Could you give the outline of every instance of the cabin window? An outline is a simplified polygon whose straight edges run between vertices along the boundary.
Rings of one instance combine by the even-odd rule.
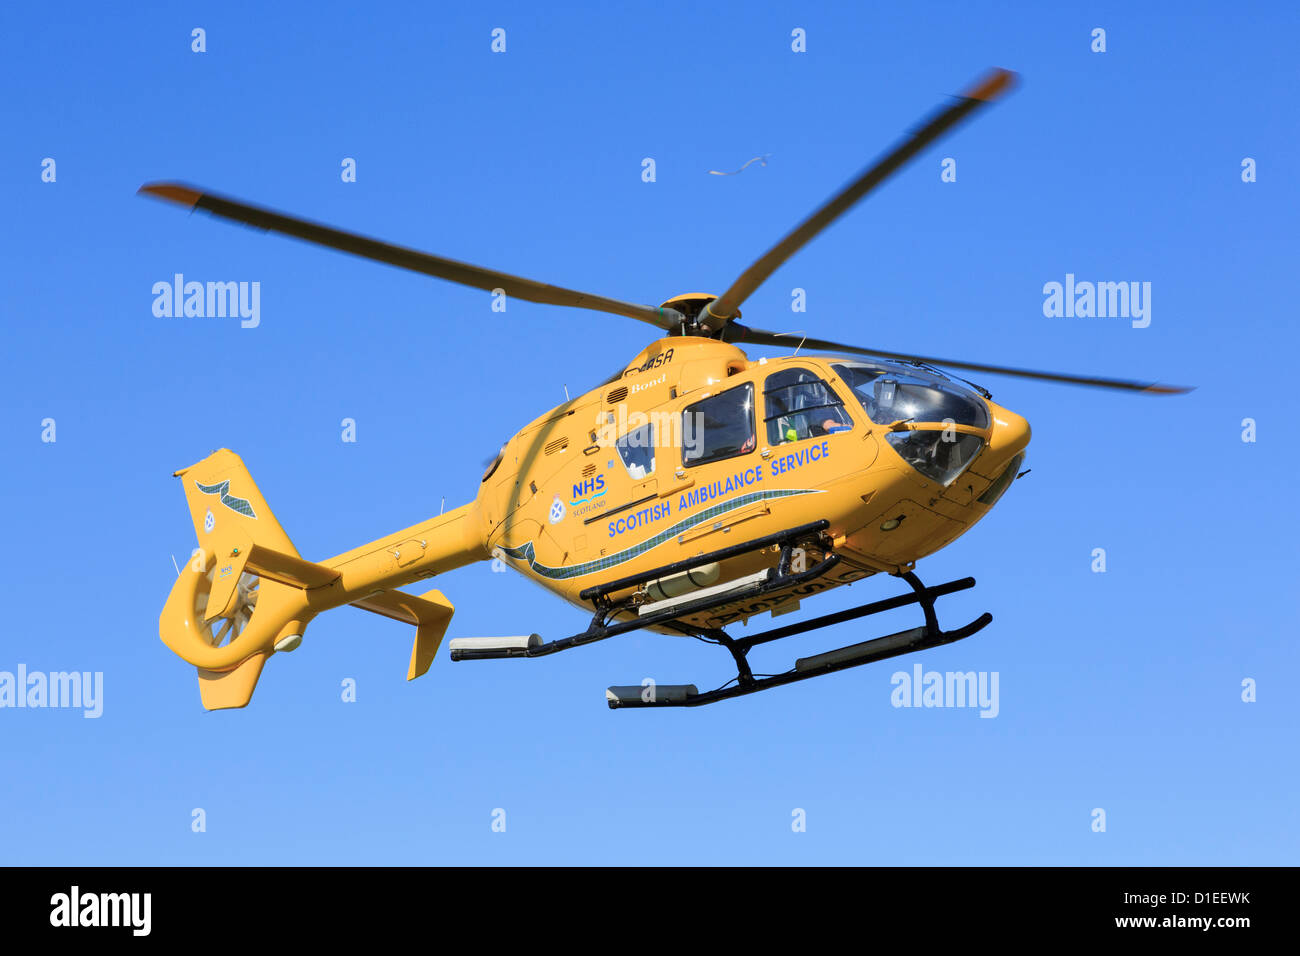
[[[755,448],[754,387],[748,383],[689,405],[683,412],[682,427],[683,463],[688,466],[700,465],[752,452]]]
[[[653,475],[655,467],[655,454],[653,424],[648,424],[632,430],[616,441],[617,450],[629,475],[633,480],[640,480]]]
[[[853,423],[833,389],[815,372],[802,368],[786,368],[767,377],[764,390],[767,443],[773,446],[824,436],[851,429]]]

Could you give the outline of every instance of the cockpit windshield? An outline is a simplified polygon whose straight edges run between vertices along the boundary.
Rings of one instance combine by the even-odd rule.
[[[986,403],[972,390],[924,369],[854,362],[834,363],[833,368],[850,387],[872,421],[878,425],[908,420],[919,422],[950,422],[982,428],[989,427],[989,415]]]

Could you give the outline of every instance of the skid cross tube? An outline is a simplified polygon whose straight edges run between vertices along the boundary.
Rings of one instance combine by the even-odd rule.
[[[654,625],[671,625],[687,617],[741,600],[747,600],[814,580],[839,563],[841,557],[828,551],[823,560],[801,572],[790,573],[793,549],[798,543],[820,536],[830,523],[824,519],[697,556],[584,590],[579,596],[594,603],[595,611],[590,626],[583,633],[531,647],[493,648],[453,648],[449,653],[452,661],[540,657]],[[630,599],[617,603],[610,602],[611,593],[704,565],[760,550],[774,544],[781,547],[777,568],[770,569],[763,580],[695,600],[684,602],[651,614],[640,615],[634,620],[609,623],[611,616],[624,611],[634,611],[637,607]],[[686,627],[687,634],[697,629]]]
[[[974,587],[976,582],[972,576],[959,580],[866,604],[858,607],[810,619],[806,621],[771,629],[733,642],[745,651],[754,646],[824,627],[841,623],[919,602],[927,598],[931,601],[935,598]]]
[[[974,578],[965,578],[927,589],[912,571],[898,574],[912,589],[912,593],[878,601],[795,624],[772,629],[743,639],[731,639],[722,630],[702,631],[698,635],[716,641],[729,651],[737,667],[737,677],[713,691],[670,700],[619,699],[609,695],[609,708],[698,706],[757,692],[877,661],[950,643],[969,637],[991,623],[992,615],[987,612],[964,626],[950,631],[940,630],[933,604],[937,597],[974,587]],[[753,676],[746,654],[753,646],[907,605],[920,603],[925,617],[925,625],[796,661],[795,668],[781,674],[760,678]]]

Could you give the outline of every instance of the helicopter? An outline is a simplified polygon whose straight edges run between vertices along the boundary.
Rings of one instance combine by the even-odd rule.
[[[927,587],[915,574],[916,562],[953,542],[986,516],[1020,474],[1031,433],[1027,419],[993,401],[991,393],[944,368],[1160,395],[1189,391],[1181,387],[934,358],[803,337],[791,356],[750,359],[740,345],[790,347],[795,337],[741,324],[740,306],[779,266],[927,146],[1012,88],[1016,74],[995,68],[941,107],[762,255],[721,294],[679,294],[654,307],[563,288],[385,243],[176,182],[146,183],[139,193],[240,223],[525,301],[596,310],[656,326],[660,335],[602,385],[546,411],[511,436],[488,466],[473,501],[320,562],[304,560],[280,525],[239,456],[225,448],[178,472],[200,545],[172,587],[159,619],[164,644],[197,669],[202,707],[211,710],[246,707],[269,657],[299,648],[308,624],[322,611],[349,605],[416,627],[406,679],[428,672],[455,610],[439,590],[413,594],[403,588],[475,562],[500,561],[592,615],[584,631],[548,642],[537,635],[452,638],[448,653],[453,661],[541,657],[643,629],[719,645],[729,653],[737,676],[703,693],[696,684],[616,685],[605,690],[609,708],[699,706],[962,640],[991,623],[989,612],[951,631],[939,627],[936,599],[975,586],[971,577]],[[920,626],[800,659],[782,674],[755,674],[746,656],[753,647],[914,604],[924,615]],[[736,638],[726,630],[762,614],[776,618],[800,609],[802,601],[878,574],[896,576],[909,587],[902,594]]]

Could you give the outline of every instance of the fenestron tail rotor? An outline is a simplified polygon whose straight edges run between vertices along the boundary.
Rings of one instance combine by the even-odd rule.
[[[231,607],[211,621],[205,619],[216,571],[215,564],[197,584],[194,599],[195,620],[201,623],[198,629],[200,637],[213,647],[218,648],[237,639],[251,621],[258,598],[260,577],[242,572],[237,582],[235,599]]]

